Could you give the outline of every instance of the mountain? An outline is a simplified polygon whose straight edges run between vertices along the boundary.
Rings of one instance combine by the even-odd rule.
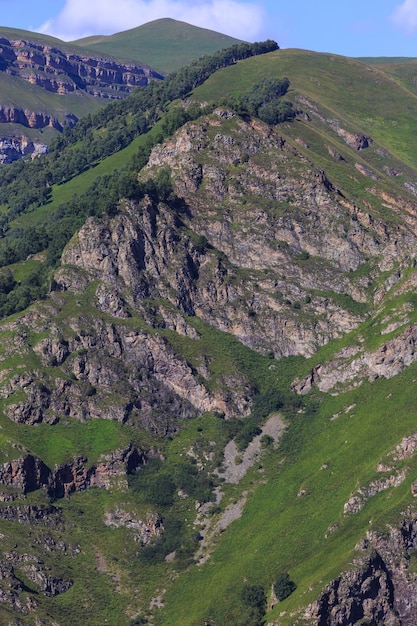
[[[186,65],[195,59],[242,42],[240,40],[214,31],[193,26],[184,22],[167,18],[156,20],[135,28],[108,36],[92,36],[71,42],[76,45],[101,54],[110,55],[119,59],[132,62],[142,61],[165,75]]]
[[[0,534],[0,622],[54,624],[256,625],[414,624],[416,620],[416,494],[417,446],[415,403],[417,372],[416,258],[416,95],[406,86],[402,67],[368,64],[339,56],[299,50],[279,50],[273,42],[239,44],[186,67],[85,118],[62,134],[49,154],[1,168],[0,320]]]
[[[150,80],[162,80],[165,74],[190,62],[194,59],[234,44],[239,41],[224,35],[171,20],[158,20],[143,26],[108,37],[89,38],[78,42],[64,42],[49,36],[4,27],[0,27],[0,92],[2,96],[0,106],[0,162],[9,163],[23,156],[36,155],[46,152],[51,141],[67,126],[71,127],[82,117],[104,106],[109,100],[123,98],[137,88],[147,85]],[[163,72],[154,68],[157,63]]]

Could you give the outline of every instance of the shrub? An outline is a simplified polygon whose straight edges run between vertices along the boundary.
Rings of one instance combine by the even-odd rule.
[[[276,578],[274,585],[274,591],[279,601],[281,601],[288,597],[296,588],[296,584],[291,580],[288,573],[279,573]]]
[[[266,596],[262,586],[252,585],[245,585],[241,592],[241,598],[245,606],[248,607],[248,616],[250,621],[246,621],[245,623],[255,626],[261,626],[264,622],[263,618],[264,618],[266,611]]]
[[[260,440],[261,446],[262,448],[266,448],[270,446],[274,443],[274,441],[273,437],[267,434],[262,435],[262,436]]]

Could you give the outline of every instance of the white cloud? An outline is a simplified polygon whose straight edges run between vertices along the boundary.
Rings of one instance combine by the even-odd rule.
[[[417,30],[417,0],[404,0],[401,4],[397,6],[391,16],[391,20],[395,26],[404,30],[409,33],[411,33]]]
[[[263,10],[257,3],[238,0],[155,0],[101,0],[66,0],[65,6],[60,13],[43,24],[38,30],[67,41],[94,34],[111,34],[132,28],[157,19],[168,17],[249,41],[255,40],[262,31],[265,19]]]

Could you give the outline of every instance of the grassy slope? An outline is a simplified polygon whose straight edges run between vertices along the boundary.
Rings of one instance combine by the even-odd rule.
[[[28,40],[33,41],[42,45],[49,46],[58,46],[65,45],[63,41],[57,38],[47,35],[21,29],[16,29],[8,27],[0,26],[0,35],[1,35],[8,39],[24,40]]]
[[[360,130],[371,135],[374,140],[381,143],[397,157],[414,168],[417,161],[417,148],[409,139],[417,130],[417,100],[413,94],[380,69],[375,67],[371,68],[357,61],[340,56],[299,50],[280,50],[256,59],[250,59],[233,67],[223,69],[210,78],[205,84],[196,90],[195,97],[199,100],[204,101],[238,93],[256,83],[262,75],[274,77],[288,76],[291,82],[290,90],[294,95],[299,94],[306,96],[325,108],[328,114],[341,121],[341,126],[349,125],[349,130]]]
[[[79,92],[68,94],[64,96],[47,91],[35,85],[33,85],[19,78],[10,76],[0,71],[0,80],[1,106],[13,106],[21,109],[52,114],[60,120],[64,119],[69,110],[74,113],[77,117],[81,117],[102,107],[103,103],[91,96],[83,92]]]
[[[323,397],[317,415],[293,416],[281,451],[273,453],[263,462],[262,482],[255,469],[245,485],[253,492],[242,517],[231,526],[221,539],[211,559],[202,567],[180,577],[166,595],[166,609],[162,610],[157,623],[162,625],[197,624],[210,614],[224,624],[233,625],[233,607],[239,604],[239,589],[246,582],[270,588],[278,571],[289,571],[299,587],[296,593],[270,615],[271,620],[283,611],[292,611],[314,599],[324,584],[351,564],[356,543],[370,526],[382,528],[386,522],[394,520],[412,500],[410,486],[417,473],[416,461],[411,461],[406,481],[397,490],[379,494],[370,500],[359,514],[344,518],[343,505],[358,485],[363,485],[379,477],[375,470],[377,464],[402,438],[415,431],[416,366],[390,381],[378,381],[337,397]],[[341,124],[367,133],[391,151],[413,173],[416,155],[415,147],[409,140],[411,129],[416,130],[417,102],[413,95],[383,73],[366,67],[355,61],[332,55],[318,55],[296,50],[282,51],[220,71],[195,92],[194,97],[202,101],[240,92],[255,83],[261,75],[290,77],[292,96],[298,93],[307,96],[341,120]],[[318,145],[330,140],[320,127],[300,121],[279,129],[284,136],[305,138],[304,132],[318,144],[305,152],[312,158],[313,149],[325,167],[332,163]],[[367,322],[362,330],[371,346],[381,342],[378,326],[373,331]],[[330,343],[312,361],[312,365],[329,357],[333,350]],[[334,420],[330,419],[350,405],[356,405],[354,410]],[[294,624],[294,617],[281,616],[279,625]],[[326,532],[332,524],[338,524],[338,529],[326,539]],[[346,340],[339,340],[333,349],[340,349]],[[302,488],[308,493],[305,497],[296,498]],[[355,192],[356,183],[351,189],[348,181],[344,181],[345,187]],[[299,372],[307,371],[309,364],[303,363]],[[282,455],[288,460],[281,468]],[[324,463],[329,469],[320,470]]]
[[[222,616],[223,624],[233,624],[233,605],[239,602],[239,592],[246,580],[251,584],[260,584],[269,590],[278,572],[289,571],[298,585],[298,591],[272,614],[276,618],[281,611],[295,609],[316,597],[324,584],[349,565],[354,555],[354,546],[371,524],[374,529],[391,520],[411,501],[410,486],[417,472],[415,461],[405,483],[393,493],[383,493],[371,499],[359,514],[344,518],[343,505],[357,486],[365,484],[376,477],[375,466],[398,442],[404,434],[415,432],[415,417],[410,409],[416,401],[416,387],[410,383],[417,370],[414,366],[408,373],[392,382],[383,381],[337,398],[326,398],[318,414],[313,417],[295,416],[281,454],[273,452],[263,463],[263,475],[253,473],[245,486],[254,491],[241,518],[232,525],[221,539],[211,559],[203,566],[178,579],[165,597],[167,608],[160,613],[157,623],[165,626],[181,624],[185,626],[197,623],[217,606],[225,608],[215,616]],[[355,411],[332,421],[330,417],[356,402]],[[326,539],[325,535],[332,524],[339,524],[338,529]],[[281,618],[279,624],[293,624],[293,617]],[[289,459],[285,465],[280,466],[282,455],[288,453]],[[296,497],[302,489],[308,495]],[[320,469],[326,463],[329,469]]]
[[[235,622],[235,608],[240,606],[240,591],[244,584],[262,585],[268,594],[277,574],[288,571],[298,586],[296,593],[275,608],[268,616],[268,621],[279,618],[279,626],[294,626],[299,610],[316,598],[325,584],[349,567],[356,555],[355,546],[368,529],[384,529],[386,524],[396,523],[401,514],[413,501],[411,486],[417,477],[417,459],[394,463],[390,454],[403,437],[416,431],[417,368],[415,364],[391,380],[381,379],[336,396],[314,392],[308,396],[307,403],[318,402],[318,410],[294,413],[287,418],[287,431],[278,450],[270,451],[229,496],[237,500],[244,488],[249,491],[248,502],[241,518],[235,521],[220,538],[211,558],[202,566],[191,570],[176,580],[165,597],[166,606],[156,618],[159,626],[194,626],[209,616],[217,623],[232,626]],[[344,345],[356,342],[365,335],[367,346],[374,348],[381,340],[381,326],[369,320],[349,336],[325,346],[310,360],[283,360],[278,364],[277,383],[285,389],[296,373],[303,376],[318,362],[324,362]],[[343,515],[343,506],[358,487],[387,476],[376,471],[379,462],[400,470],[407,467],[407,477],[400,487],[381,492],[370,498],[359,513],[348,516]],[[392,319],[406,296],[393,296],[379,313],[379,318],[385,318],[390,313]],[[417,322],[417,311],[412,311],[406,324]]]
[[[406,64],[411,62],[416,59],[413,57],[357,57],[357,60],[370,65],[378,65],[399,64]]]
[[[315,598],[323,585],[352,561],[355,544],[372,522],[374,528],[396,517],[411,500],[410,488],[417,471],[416,462],[411,462],[407,479],[400,488],[372,497],[360,514],[343,518],[343,505],[358,484],[364,485],[376,477],[375,466],[402,438],[415,431],[416,365],[391,381],[380,380],[338,397],[322,397],[318,413],[292,415],[282,449],[268,453],[263,462],[263,474],[256,467],[239,488],[228,488],[228,498],[237,499],[245,486],[249,491],[248,504],[241,519],[233,523],[223,535],[213,555],[204,566],[180,574],[165,597],[166,606],[157,617],[157,623],[169,626],[200,624],[209,612],[217,612],[219,624],[234,626],[234,609],[239,603],[239,592],[246,578],[250,584],[260,584],[269,589],[278,571],[289,571],[298,585],[298,591],[274,611],[271,618],[286,610],[293,610]],[[196,92],[195,98],[213,99],[248,88],[263,75],[289,76],[293,98],[297,93],[308,96],[347,125],[369,133],[413,169],[416,149],[407,138],[416,131],[416,99],[379,70],[371,71],[359,62],[331,55],[318,55],[301,51],[281,51],[256,59],[251,59],[218,73]],[[69,502],[60,503],[69,519],[76,521],[83,515],[83,526],[72,530],[68,541],[79,540],[83,551],[69,566],[77,582],[69,592],[49,601],[41,601],[64,624],[82,620],[90,625],[101,624],[107,619],[114,624],[126,624],[122,611],[127,599],[113,593],[112,575],[117,576],[123,568],[122,584],[140,589],[139,603],[147,603],[157,588],[165,588],[172,574],[170,566],[162,564],[145,571],[136,565],[135,552],[125,530],[111,531],[102,524],[103,511],[120,499],[138,507],[130,495],[91,491],[74,495]],[[116,444],[122,445],[127,435],[114,423],[75,424],[71,422],[54,427],[46,441],[44,428],[31,429],[2,419],[4,445],[8,446],[7,437],[28,447],[52,464],[66,460],[77,451],[92,459]],[[80,192],[97,175],[122,166],[124,159],[135,150],[135,143],[124,151],[105,160],[96,168],[54,190],[53,202],[57,204],[76,191]],[[320,127],[301,120],[281,128],[290,141],[297,136],[308,138],[319,164],[330,167],[331,162],[321,147],[324,141],[340,141]],[[304,374],[319,360],[324,361],[348,339],[326,346],[310,363],[303,360],[284,360],[279,365],[277,380],[286,388],[294,376]],[[166,446],[167,459],[188,448],[195,424]],[[244,356],[255,380],[268,374],[268,360],[256,356],[251,363],[246,348]],[[207,341],[222,360],[225,343],[221,333],[207,329]],[[370,344],[381,341],[378,325],[374,330],[368,321],[358,332],[366,335]],[[95,566],[97,550],[107,555],[110,574],[97,573]],[[44,207],[22,219],[34,224],[48,208]],[[193,341],[177,339],[177,347],[191,354]],[[354,403],[354,410],[332,421],[332,416]],[[325,540],[326,529],[336,522],[340,527]],[[280,618],[280,624],[294,624],[288,615]],[[358,186],[342,180],[342,184],[352,191]],[[307,496],[296,498],[301,488],[307,492]],[[87,293],[85,314],[89,313]],[[214,428],[208,436],[217,437]],[[364,100],[353,96],[359,92]]]
[[[64,52],[81,55],[87,53],[93,57],[107,56],[123,62],[145,63],[154,68],[166,73],[171,72],[199,57],[240,42],[236,39],[210,30],[195,27],[182,22],[169,19],[161,19],[142,26],[106,37],[91,37],[74,42],[65,42],[59,39],[38,33],[5,27],[0,27],[0,35],[8,39],[30,40],[43,46],[55,47]],[[1,106],[11,106],[32,111],[48,113],[63,121],[69,111],[79,118],[104,106],[106,102],[81,91],[63,96],[49,92],[35,85],[0,72]],[[58,132],[48,128],[41,131],[37,131],[13,124],[4,124],[1,129],[3,137],[26,136],[48,143]]]
[[[417,65],[417,59],[412,59],[408,64],[400,63],[386,63],[380,68],[388,74],[393,76],[396,80],[412,93],[417,94],[417,88],[415,80],[416,71]]]
[[[72,43],[92,51],[106,53],[125,61],[136,62],[141,61],[162,72],[168,73],[188,64],[195,59],[240,42],[241,41],[217,32],[197,27],[178,21],[166,18],[154,21],[133,29],[105,37],[96,36],[78,40]]]

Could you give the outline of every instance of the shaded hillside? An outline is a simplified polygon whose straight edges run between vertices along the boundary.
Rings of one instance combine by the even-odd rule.
[[[417,369],[416,259],[417,232],[415,147],[411,140],[417,111],[416,98],[386,71],[333,55],[273,50],[272,41],[252,47],[245,44],[193,66],[108,108],[68,132],[56,146],[66,178],[52,156],[12,166],[3,187],[2,294],[11,303],[43,286],[42,299],[0,322],[0,440],[1,621],[53,624],[177,625],[230,624],[236,626],[356,623],[410,625],[416,620],[415,551],[417,547],[415,493],[417,458],[415,401]],[[18,184],[21,179],[37,181],[27,204]],[[120,150],[110,141],[119,135],[121,118],[125,119]],[[20,244],[24,241],[35,247],[26,256]],[[8,264],[7,253],[21,254]]]

